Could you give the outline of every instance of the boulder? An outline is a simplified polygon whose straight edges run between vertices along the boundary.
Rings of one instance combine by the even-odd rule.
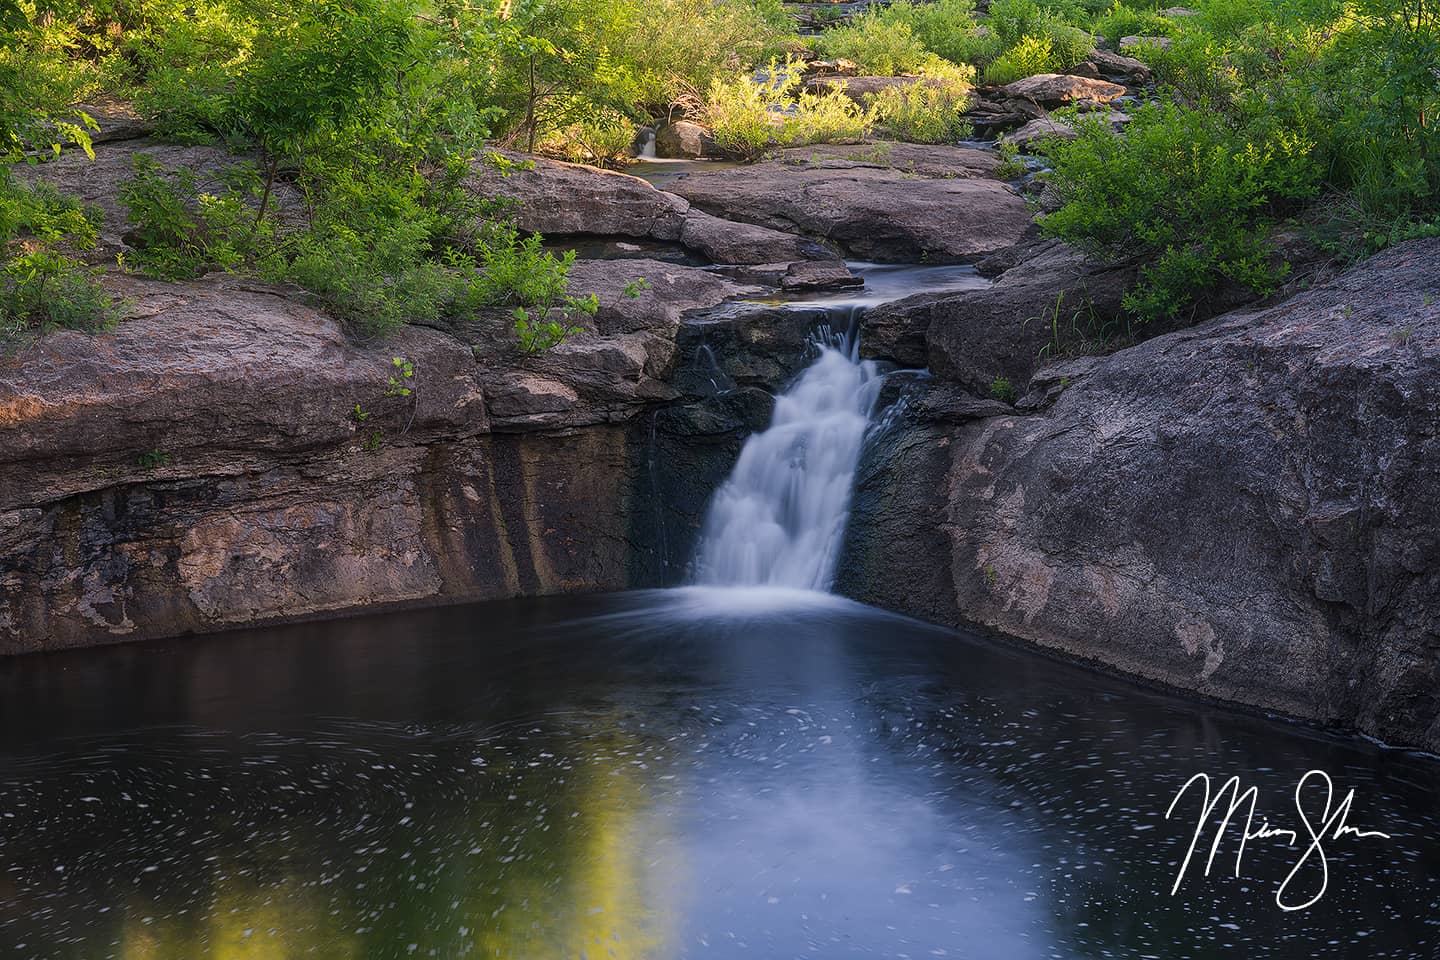
[[[864,282],[863,278],[853,275],[845,264],[839,261],[822,262],[816,261],[803,261],[790,264],[780,279],[782,289],[796,292],[853,288],[863,286]]]
[[[805,62],[803,72],[808,76],[830,76],[853,77],[857,76],[859,71],[858,65],[852,61],[842,58],[837,58],[832,60],[822,59],[813,59],[813,51],[812,58]]]
[[[222,174],[238,164],[256,162],[253,156],[233,155],[218,147],[177,145],[132,138],[117,131],[114,139],[97,142],[93,161],[80,150],[66,150],[59,156],[34,165],[22,164],[10,168],[15,177],[28,182],[48,181],[63,193],[97,208],[103,216],[95,248],[81,252],[82,258],[93,263],[114,263],[117,255],[128,249],[127,236],[133,228],[120,198],[123,183],[134,176],[135,156],[144,155],[169,170],[187,170],[197,175],[197,185],[202,191],[219,192],[226,188]],[[272,192],[272,214],[281,222],[298,223],[302,217],[303,198],[290,184],[276,184]]]
[[[1127,94],[1126,87],[1106,81],[1077,76],[1054,74],[1039,74],[1005,85],[1001,90],[1004,96],[1012,99],[1028,101],[1047,108],[1052,108],[1083,101],[1105,103]]]
[[[548,236],[559,235],[592,234],[679,241],[689,204],[679,197],[656,189],[644,180],[618,172],[513,153],[501,153],[509,168],[503,171],[486,162],[478,162],[466,188],[484,197],[502,197],[516,202],[515,217],[520,229]]]
[[[1089,56],[1089,61],[1093,63],[1104,77],[1132,83],[1149,83],[1153,78],[1153,73],[1147,65],[1135,58],[1096,49]]]
[[[782,231],[798,231],[827,241],[856,257],[889,262],[961,262],[978,258],[1015,244],[1032,226],[1028,207],[1013,189],[995,180],[967,178],[962,172],[979,168],[954,165],[959,177],[938,177],[848,159],[826,160],[817,155],[815,163],[769,161],[738,169],[690,174],[667,187],[697,207],[714,215],[751,222]],[[955,157],[981,153],[949,147]],[[993,156],[982,163],[994,164]]]
[[[596,235],[678,243],[713,262],[731,264],[772,263],[803,259],[833,259],[837,254],[813,240],[754,224],[721,219],[691,206],[685,199],[628,174],[513,153],[501,154],[513,166],[508,175],[488,164],[480,164],[468,187],[481,195],[502,197],[515,202],[514,216],[520,229],[552,237]]]
[[[863,106],[873,97],[889,89],[903,89],[919,84],[935,87],[944,87],[946,83],[935,78],[915,76],[822,76],[809,78],[805,84],[806,89],[816,93],[826,93],[838,89],[855,102]]]
[[[762,264],[803,260],[839,260],[839,255],[823,244],[796,234],[713,216],[698,209],[692,209],[685,214],[680,241],[686,247],[702,255],[714,263],[732,265]]]
[[[1166,37],[1129,35],[1121,38],[1118,48],[1122,51],[1133,49],[1140,50],[1147,48],[1156,48],[1162,50],[1168,50],[1172,41]]]
[[[1014,248],[1004,256],[1008,262],[991,287],[950,294],[920,294],[874,308],[863,316],[861,347],[866,355],[895,361],[904,366],[924,367],[985,397],[994,378],[1003,377],[1022,388],[1043,356],[1079,338],[1077,332],[1119,316],[1122,296],[1134,281],[1134,267],[1106,265],[1090,260],[1075,249],[1057,241],[1044,240]]]
[[[1237,311],[1102,358],[1084,358],[1042,370],[1031,393],[1048,397],[1033,413],[921,425],[870,466],[853,507],[842,587],[860,600],[953,622],[978,621],[1008,634],[1185,690],[1359,730],[1390,742],[1436,750],[1440,745],[1440,488],[1433,480],[1440,449],[1440,317],[1430,297],[1440,269],[1440,239],[1398,245],[1327,284],[1266,309]]]
[[[1091,60],[1085,60],[1064,72],[1069,75],[1093,79],[1101,79],[1101,74],[1097,65]]]
[[[1065,123],[1047,117],[1034,120],[1000,138],[1000,142],[1014,145],[1023,151],[1028,151],[1037,143],[1047,140],[1075,140],[1078,135],[1074,129]]]
[[[713,134],[709,129],[697,123],[685,120],[680,120],[661,125],[656,133],[655,141],[656,155],[663,158],[688,159],[715,156],[717,152]]]
[[[872,168],[883,170],[896,170],[916,177],[933,178],[993,178],[1000,162],[992,151],[946,145],[917,144],[895,141],[875,141],[862,144],[829,144],[790,148],[780,151],[779,162],[791,165],[832,169]]]

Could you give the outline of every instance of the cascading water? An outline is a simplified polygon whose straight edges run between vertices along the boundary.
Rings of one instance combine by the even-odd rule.
[[[858,359],[858,341],[853,337],[818,337],[819,356],[776,401],[770,427],[749,437],[729,478],[716,493],[708,511],[697,556],[694,583],[707,586],[765,586],[827,591],[833,582],[848,515],[855,473],[882,380],[874,363]]]

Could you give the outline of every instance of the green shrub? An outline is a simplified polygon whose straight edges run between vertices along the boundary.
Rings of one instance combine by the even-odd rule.
[[[829,31],[823,38],[824,50],[830,57],[848,59],[857,64],[863,74],[888,76],[916,72],[926,62],[928,52],[924,43],[909,23],[879,11],[858,16],[849,24]]]
[[[1038,74],[1057,72],[1060,67],[1049,36],[1026,36],[986,67],[984,74],[985,83],[1003,85]]]
[[[252,164],[237,164],[216,175],[224,178],[215,184],[221,193],[202,191],[197,173],[187,169],[166,169],[148,155],[138,153],[133,156],[134,175],[120,184],[120,200],[135,228],[131,233],[135,265],[147,275],[166,280],[190,279],[213,269],[230,269],[241,263],[254,245],[271,237],[268,229],[258,230],[243,195],[259,181]]]
[[[973,129],[962,115],[968,103],[969,87],[937,82],[920,81],[903,87],[890,87],[871,99],[870,109],[876,123],[894,138],[917,143],[952,143],[973,136]]]
[[[746,75],[729,80],[716,80],[711,86],[706,105],[706,117],[720,152],[747,161],[756,160],[773,146],[860,141],[868,135],[872,121],[868,113],[837,88],[821,93],[800,91],[800,74],[796,63],[786,63],[782,68],[773,62],[760,79]]]
[[[91,331],[109,328],[119,319],[120,307],[100,285],[101,272],[62,252],[90,250],[96,242],[99,215],[43,183],[32,187],[16,182],[8,172],[0,167],[0,342],[9,343],[19,337],[59,327]]]
[[[818,93],[800,91],[792,111],[785,114],[781,134],[781,141],[787,145],[803,145],[823,143],[853,143],[862,141],[869,135],[872,124],[871,116],[840,89],[832,89]]]
[[[1149,103],[1136,112],[1122,137],[1100,118],[1085,114],[1069,119],[1079,135],[1075,141],[1046,141],[1040,148],[1054,168],[1047,179],[1060,208],[1040,219],[1043,230],[1103,257],[1141,257],[1140,282],[1125,299],[1126,308],[1142,320],[1176,314],[1198,296],[1227,280],[1264,293],[1279,279],[1266,244],[1266,227],[1284,204],[1314,195],[1321,174],[1312,156],[1313,145],[1282,129],[1243,132],[1212,112],[1166,103]]]
[[[1133,8],[1118,0],[1105,12],[1091,22],[1091,31],[1097,36],[1102,37],[1112,44],[1117,44],[1125,36],[1170,36],[1174,31],[1174,24],[1154,11]]]

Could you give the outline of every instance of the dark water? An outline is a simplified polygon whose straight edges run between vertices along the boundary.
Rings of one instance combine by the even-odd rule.
[[[833,599],[719,591],[683,591],[472,606],[0,662],[0,957],[240,959],[308,958],[967,957],[1435,957],[1440,954],[1440,763],[1140,690],[1122,682]],[[1251,840],[1237,880],[1230,834],[1209,879],[1196,870],[1174,898],[1168,893],[1194,821],[1196,801],[1166,821],[1169,799],[1192,773],[1237,774],[1260,788],[1260,811],[1273,825],[1294,827],[1293,785],[1310,768],[1326,769],[1341,790],[1357,790],[1350,825],[1389,832],[1394,838],[1327,842],[1328,892],[1310,910],[1282,913],[1273,896],[1300,852],[1278,840]]]

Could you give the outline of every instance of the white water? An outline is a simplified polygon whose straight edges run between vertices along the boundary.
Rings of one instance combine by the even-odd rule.
[[[695,569],[695,583],[709,586],[763,586],[828,591],[833,580],[847,520],[856,469],[881,382],[874,362],[858,360],[856,343],[823,343],[820,355],[786,392],[777,397],[770,428],[747,439],[732,473],[711,502],[703,530]]]

